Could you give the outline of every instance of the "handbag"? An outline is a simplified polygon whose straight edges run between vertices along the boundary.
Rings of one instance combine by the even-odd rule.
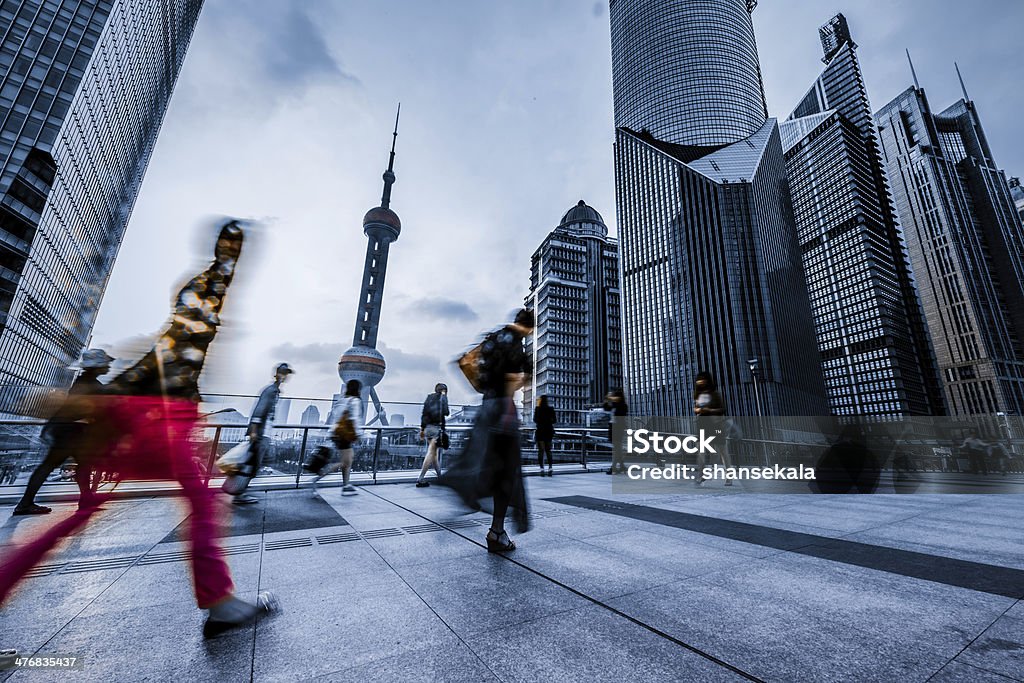
[[[215,466],[222,472],[229,475],[237,473],[243,465],[249,461],[251,452],[251,441],[246,439],[219,457],[215,462]]]
[[[310,473],[317,474],[324,468],[330,459],[331,451],[327,446],[321,445],[312,453],[308,462],[302,468]]]
[[[339,418],[334,430],[336,439],[350,444],[358,440],[354,423],[350,416],[349,409],[346,407]]]
[[[221,487],[224,492],[233,496],[243,493],[247,488],[252,479],[251,475],[231,474],[226,479]]]
[[[440,433],[437,440],[437,447],[440,449],[445,450],[450,447],[450,441],[449,436],[447,432],[442,425]]]
[[[485,340],[465,353],[457,359],[457,364],[460,370],[473,388],[479,393],[484,393],[485,388],[483,381],[483,347],[487,340]]]

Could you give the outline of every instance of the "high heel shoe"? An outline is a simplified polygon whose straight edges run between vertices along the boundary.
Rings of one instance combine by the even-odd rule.
[[[515,550],[516,547],[504,530],[496,533],[493,529],[489,529],[486,539],[488,552],[495,553]]]

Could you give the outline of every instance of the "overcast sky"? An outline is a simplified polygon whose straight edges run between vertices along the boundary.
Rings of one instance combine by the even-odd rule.
[[[203,390],[252,394],[268,381],[273,364],[288,360],[298,371],[285,394],[326,397],[338,390],[336,359],[351,343],[364,249],[361,217],[379,203],[396,104],[403,102],[392,207],[403,219],[402,237],[392,245],[379,338],[390,369],[378,390],[383,400],[420,400],[440,378],[451,383],[453,401],[475,398],[451,371],[450,360],[520,304],[528,289],[530,256],[565,211],[582,198],[600,211],[614,232],[613,131],[607,2],[588,0],[478,2],[474,0],[308,0],[206,0],[100,312],[92,341],[121,355],[141,354],[167,318],[172,292],[204,261],[211,215],[260,217],[264,227],[243,256],[240,280],[227,297],[225,324],[209,360]],[[1017,0],[849,0],[761,0],[754,19],[770,114],[784,119],[822,68],[817,28],[839,10],[847,15],[858,49],[875,111],[911,84],[903,48],[910,48],[922,86],[938,111],[960,96],[952,61],[958,61],[999,163],[1011,175],[1024,174],[1020,40],[1024,3]]]

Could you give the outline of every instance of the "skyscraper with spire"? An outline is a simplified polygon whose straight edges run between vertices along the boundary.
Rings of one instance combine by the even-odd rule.
[[[832,413],[841,416],[864,415],[944,415],[943,396],[904,244],[896,222],[856,48],[845,17],[839,13],[818,30],[826,66],[780,128],[794,214],[815,325],[821,362]]]
[[[997,413],[1024,414],[1024,229],[1014,207],[1005,173],[997,167],[977,111],[960,79],[964,98],[936,114],[914,76],[914,84],[874,114],[894,201],[908,248],[949,409],[954,416]]]
[[[368,397],[372,400],[377,412],[377,418],[386,426],[387,419],[374,388],[384,377],[386,370],[386,361],[376,347],[390,244],[398,239],[401,231],[401,222],[398,215],[390,208],[392,186],[396,180],[394,170],[395,150],[400,112],[400,104],[396,118],[388,166],[383,175],[384,186],[380,206],[372,208],[363,217],[363,230],[368,239],[353,339],[353,346],[343,353],[338,364],[338,371],[343,384],[355,378],[362,383],[364,405]]]

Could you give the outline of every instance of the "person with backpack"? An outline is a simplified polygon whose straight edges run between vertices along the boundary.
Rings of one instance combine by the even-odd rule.
[[[247,434],[250,444],[250,455],[248,460],[240,469],[236,479],[233,477],[228,480],[238,483],[233,487],[226,483],[226,492],[233,496],[232,502],[237,505],[249,505],[257,503],[259,499],[246,493],[249,484],[258,472],[264,457],[272,447],[271,438],[266,434],[268,426],[272,424],[281,392],[281,386],[295,371],[286,363],[279,363],[275,369],[274,381],[262,389],[250,419]]]
[[[330,433],[330,439],[341,455],[340,468],[342,472],[343,482],[342,493],[350,495],[358,493],[355,487],[350,484],[350,477],[354,456],[353,444],[363,436],[362,423],[362,407],[361,390],[362,386],[360,380],[352,379],[347,382],[345,394],[338,406],[339,417]]]
[[[443,446],[441,442],[445,429],[445,417],[450,414],[447,395],[448,389],[444,383],[437,383],[432,393],[424,401],[421,416],[420,440],[426,439],[428,446],[416,487],[427,487],[431,484],[425,480],[428,470],[433,466],[439,479],[441,472],[438,449]]]
[[[538,452],[538,462],[542,476],[544,472],[544,457],[546,452],[548,464],[547,476],[553,476],[552,444],[554,435],[554,427],[556,420],[556,414],[554,409],[549,403],[547,395],[542,395],[539,399],[533,415],[533,420],[536,427],[535,436]]]
[[[453,488],[471,509],[480,509],[480,499],[493,497],[492,523],[486,537],[488,552],[507,552],[516,549],[503,524],[509,508],[514,510],[517,527],[521,534],[529,530],[526,492],[522,474],[519,421],[514,395],[532,376],[532,362],[525,349],[524,339],[534,330],[535,318],[530,309],[522,309],[516,315],[513,322],[487,335],[483,342],[462,357],[458,363],[472,386],[483,394],[483,401],[468,439],[452,465],[445,471],[439,483]]]

